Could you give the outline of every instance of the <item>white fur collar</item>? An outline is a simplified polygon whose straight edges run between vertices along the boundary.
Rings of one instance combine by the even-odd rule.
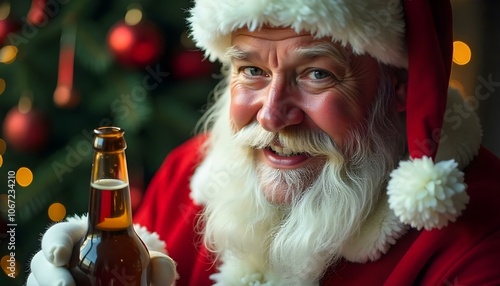
[[[389,207],[386,193],[379,200],[378,204],[369,218],[364,223],[358,233],[353,236],[350,243],[346,245],[341,254],[347,260],[353,262],[364,263],[368,261],[374,261],[378,259],[387,252],[391,245],[395,244],[398,239],[405,234],[408,229],[406,225],[402,224]]]

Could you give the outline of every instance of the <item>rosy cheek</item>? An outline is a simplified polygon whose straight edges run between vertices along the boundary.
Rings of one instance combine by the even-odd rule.
[[[239,130],[250,123],[254,120],[257,112],[257,107],[254,101],[255,96],[248,92],[237,88],[231,88],[230,116],[230,118],[234,128],[237,130]]]
[[[244,119],[243,120],[242,116],[245,111],[243,108],[243,106],[231,103],[230,108],[230,118],[233,128],[237,129],[236,130],[236,131],[241,129],[244,125],[244,123],[243,125]]]
[[[348,136],[350,129],[356,125],[357,119],[355,108],[350,104],[344,100],[339,98],[333,98],[330,100],[325,101],[314,111],[310,112],[311,118],[318,127],[329,135],[336,142],[341,145],[345,140],[346,136]]]

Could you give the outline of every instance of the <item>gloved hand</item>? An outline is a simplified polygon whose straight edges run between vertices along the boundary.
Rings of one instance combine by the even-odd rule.
[[[71,257],[74,245],[85,235],[87,226],[87,217],[83,216],[78,218],[71,218],[67,221],[58,223],[50,227],[43,236],[41,246],[41,250],[34,255],[30,264],[31,272],[27,280],[27,286],[64,285],[76,285],[69,271],[66,267]],[[151,261],[152,285],[173,285],[176,276],[175,265],[174,261],[167,255],[160,251],[165,248],[164,242],[160,241],[157,235],[149,232],[144,228],[138,225],[134,225],[135,230],[149,249]]]

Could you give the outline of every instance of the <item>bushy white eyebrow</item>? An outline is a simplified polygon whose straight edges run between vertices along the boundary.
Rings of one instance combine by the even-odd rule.
[[[232,46],[226,50],[225,57],[226,58],[231,60],[234,59],[242,60],[252,58],[251,53],[247,52],[241,50],[235,46]]]
[[[323,57],[328,57],[336,61],[339,65],[346,66],[349,64],[351,57],[350,58],[351,53],[344,49],[332,44],[326,43],[321,43],[312,46],[306,47],[300,47],[296,49],[296,53],[298,57],[308,58]],[[252,53],[244,51],[235,46],[231,46],[233,47],[228,48],[225,54],[225,57],[230,60],[234,59],[241,60],[249,60],[253,58]]]
[[[351,54],[345,49],[332,44],[325,43],[318,44],[306,47],[299,47],[296,51],[297,55],[305,58],[328,57],[336,61],[339,65],[346,66],[350,63],[351,58]]]

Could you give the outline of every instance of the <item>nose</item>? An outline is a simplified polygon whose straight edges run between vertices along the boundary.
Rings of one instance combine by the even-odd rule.
[[[257,120],[264,129],[271,132],[278,132],[288,126],[296,125],[302,122],[304,118],[304,112],[297,105],[295,101],[293,87],[287,88],[286,85],[278,80],[273,80],[268,90],[262,106],[257,115]]]

